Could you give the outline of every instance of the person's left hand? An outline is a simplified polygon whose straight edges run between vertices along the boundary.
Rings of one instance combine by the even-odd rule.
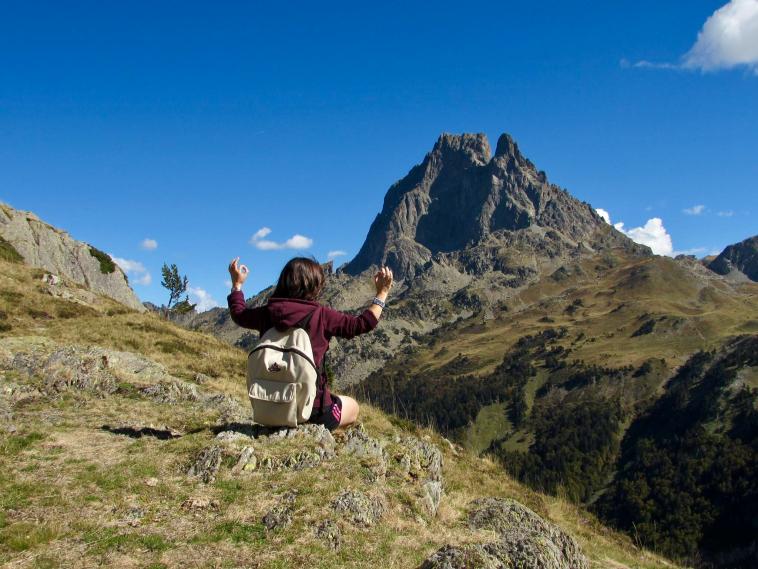
[[[249,274],[248,268],[244,265],[239,265],[239,256],[231,261],[228,268],[230,276],[232,281],[233,287],[239,289],[247,278]]]

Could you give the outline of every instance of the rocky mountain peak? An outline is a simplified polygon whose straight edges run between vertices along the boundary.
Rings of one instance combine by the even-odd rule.
[[[741,242],[727,246],[714,260],[709,263],[708,267],[715,272],[722,275],[728,276],[733,279],[748,279],[754,281],[758,281],[758,235],[747,238]]]
[[[597,216],[590,205],[579,201],[562,189],[548,183],[545,173],[538,171],[532,162],[522,155],[515,140],[508,134],[500,135],[493,158],[487,137],[482,133],[456,135],[443,133],[421,163],[411,169],[406,176],[391,186],[385,197],[383,208],[370,227],[368,235],[358,254],[344,269],[348,274],[357,274],[373,266],[383,264],[390,265],[400,278],[412,275],[437,253],[449,253],[471,248],[496,234],[519,231],[536,226],[559,233],[571,248],[582,243],[591,249],[602,238],[605,246],[616,244],[632,247],[632,242],[609,226]]]
[[[491,152],[489,141],[484,133],[458,135],[447,133],[442,133],[432,149],[431,155],[439,158],[445,161],[446,165],[450,166],[459,161],[463,164],[469,163],[473,165],[483,165],[490,161]]]

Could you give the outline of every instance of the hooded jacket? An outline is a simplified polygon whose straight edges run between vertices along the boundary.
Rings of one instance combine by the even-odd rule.
[[[266,305],[254,308],[247,308],[243,291],[233,291],[227,298],[231,318],[239,326],[256,330],[262,334],[273,326],[282,332],[301,322],[309,313],[314,312],[306,331],[309,335],[316,365],[320,370],[332,336],[349,339],[372,330],[376,327],[378,321],[372,312],[366,309],[358,317],[338,311],[314,301],[272,297]],[[332,406],[331,394],[326,383],[326,377],[321,376],[319,383],[314,408],[314,414],[318,414]]]

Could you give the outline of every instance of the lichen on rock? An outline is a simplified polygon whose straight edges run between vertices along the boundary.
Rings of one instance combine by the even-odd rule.
[[[575,540],[558,527],[546,521],[530,509],[511,499],[481,498],[472,502],[468,518],[469,528],[476,530],[492,530],[498,535],[498,541],[481,544],[468,544],[458,547],[448,545],[437,551],[422,564],[421,569],[487,569],[495,567],[509,569],[588,569],[589,564]]]

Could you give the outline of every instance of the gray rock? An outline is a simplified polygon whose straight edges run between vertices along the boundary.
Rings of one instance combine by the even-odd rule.
[[[204,384],[210,381],[212,379],[207,375],[199,372],[197,373],[196,373],[194,377],[194,381],[200,385]]]
[[[346,490],[340,494],[333,500],[331,504],[334,509],[339,512],[345,513],[350,521],[355,525],[362,527],[370,527],[374,525],[381,519],[385,512],[385,506],[382,500],[377,497],[371,497],[359,491],[353,490]]]
[[[422,486],[423,494],[423,503],[430,515],[436,516],[443,495],[442,482],[440,481],[427,480]]]
[[[727,246],[714,260],[709,263],[708,268],[721,275],[741,275],[753,281],[758,281],[758,234],[739,243]]]
[[[222,450],[220,446],[214,445],[202,450],[196,459],[187,471],[187,475],[191,477],[196,477],[206,484],[212,483],[215,479],[221,464]]]
[[[232,469],[232,474],[238,474],[244,471],[252,471],[256,469],[257,465],[257,457],[255,456],[253,447],[245,447],[240,454],[236,464]]]
[[[21,211],[0,203],[0,236],[13,246],[29,265],[41,268],[85,287],[95,293],[107,296],[133,309],[141,312],[145,309],[129,285],[123,272],[117,265],[112,272],[103,273],[98,259],[92,255],[90,245],[73,239],[69,234],[42,221],[33,213]]]
[[[522,569],[513,563],[501,544],[493,543],[489,544],[469,544],[459,547],[446,545],[433,554],[422,563],[419,569]]]
[[[189,401],[191,402],[198,401],[200,397],[196,386],[190,383],[179,380],[165,381],[138,389],[142,395],[160,403],[175,404]]]
[[[402,472],[421,483],[421,502],[430,515],[436,516],[443,494],[443,459],[442,454],[438,447],[430,442],[422,440],[414,436],[409,436],[401,438],[399,444],[402,451],[394,456]]]
[[[262,518],[262,522],[266,529],[270,531],[280,530],[289,526],[292,522],[293,510],[291,505],[287,503],[281,503],[276,506]]]
[[[340,548],[342,535],[339,527],[333,520],[323,520],[317,527],[315,531],[315,536],[327,545],[330,549],[337,550]]]
[[[482,498],[472,502],[469,517],[469,526],[473,529],[486,529],[494,531],[500,536],[496,549],[497,557],[507,566],[522,569],[587,569],[589,564],[575,540],[561,529],[545,520],[528,508],[511,499]]]
[[[400,444],[403,450],[397,458],[402,470],[408,475],[414,478],[422,480],[441,481],[443,477],[442,473],[443,461],[442,453],[437,446],[430,442],[422,440],[414,436],[408,436],[401,439]]]
[[[387,455],[382,445],[378,440],[368,436],[362,428],[354,427],[347,431],[345,444],[342,451],[346,454],[356,456],[367,469],[370,474],[370,481],[374,482],[384,477],[387,471]]]

